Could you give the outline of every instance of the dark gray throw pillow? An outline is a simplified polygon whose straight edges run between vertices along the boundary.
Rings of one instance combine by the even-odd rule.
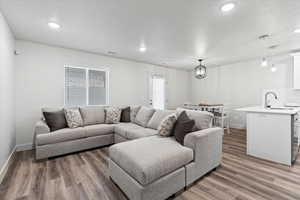
[[[191,133],[195,124],[195,121],[190,119],[189,118],[184,110],[179,116],[178,115],[177,121],[174,127],[174,136],[177,142],[178,142],[183,145],[184,143],[184,139],[187,134]]]
[[[67,123],[64,112],[62,109],[61,111],[51,112],[43,112],[44,117],[46,122],[49,127],[51,132],[54,131],[65,128],[67,128]]]
[[[130,110],[131,112],[130,107],[125,107],[127,108],[123,108],[121,111],[121,117],[120,122],[131,122],[130,115]]]

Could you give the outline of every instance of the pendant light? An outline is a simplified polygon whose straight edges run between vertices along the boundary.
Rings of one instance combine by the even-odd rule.
[[[194,71],[195,75],[195,78],[200,79],[202,79],[206,77],[207,75],[207,69],[202,63],[203,59],[201,59],[197,60],[201,63],[196,67],[195,67]]]

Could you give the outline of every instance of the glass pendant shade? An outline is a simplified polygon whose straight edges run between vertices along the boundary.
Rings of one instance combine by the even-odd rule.
[[[201,59],[199,60],[200,64],[194,69],[195,73],[195,77],[199,79],[202,79],[206,77],[207,75],[207,70],[205,66],[203,64],[202,66],[202,61]]]

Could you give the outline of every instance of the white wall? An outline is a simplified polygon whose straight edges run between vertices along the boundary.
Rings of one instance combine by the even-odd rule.
[[[287,90],[290,96],[290,101],[299,101],[299,98],[295,99],[291,99],[297,92],[285,89],[284,88],[292,88],[292,80],[293,72],[292,74],[293,60],[291,56],[283,56],[274,58],[273,61],[278,69],[276,72],[272,73],[269,68],[262,68],[260,65],[260,60],[255,60],[244,62],[213,68],[208,68],[208,77],[202,80],[199,80],[192,77],[192,82],[191,86],[192,90],[191,95],[191,99],[192,103],[198,103],[204,101],[211,103],[224,103],[230,110],[231,127],[240,128],[246,128],[245,116],[244,113],[234,111],[235,108],[262,104],[262,97],[264,89],[274,89]],[[190,76],[193,76],[192,72]]]
[[[16,58],[16,64],[17,68],[16,75],[16,104],[17,144],[23,144],[32,143],[34,125],[40,117],[40,109],[43,107],[62,107],[64,104],[64,65],[68,65],[83,66],[95,68],[107,67],[110,71],[110,105],[130,105],[135,104],[148,105],[148,74],[152,72],[165,74],[168,82],[167,88],[168,108],[174,108],[188,101],[189,93],[189,72],[179,70],[171,69],[120,59],[68,49],[53,47],[31,42],[16,40],[17,50],[21,53]]]
[[[0,170],[1,170],[12,151],[15,146],[16,139],[15,130],[15,77],[14,54],[14,48],[15,42],[14,37],[10,30],[10,29],[3,16],[0,11]]]

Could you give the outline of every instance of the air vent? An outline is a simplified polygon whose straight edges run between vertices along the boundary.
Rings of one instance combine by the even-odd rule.
[[[270,38],[270,35],[269,34],[265,34],[258,37],[259,40],[264,40]]]

